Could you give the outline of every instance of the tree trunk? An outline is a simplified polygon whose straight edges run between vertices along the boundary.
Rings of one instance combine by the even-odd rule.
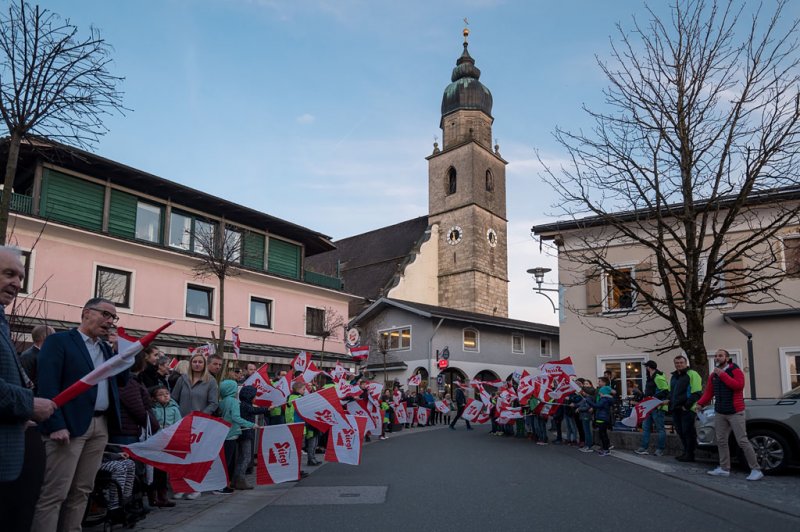
[[[217,351],[220,356],[224,357],[225,340],[226,334],[224,307],[224,297],[225,293],[224,289],[225,285],[225,277],[223,276],[219,277],[220,282],[219,295],[219,324],[217,344]]]
[[[8,158],[6,168],[2,198],[0,205],[0,245],[5,245],[7,241],[7,233],[12,193],[17,167],[21,140],[21,135],[16,131],[12,131],[10,136]]]

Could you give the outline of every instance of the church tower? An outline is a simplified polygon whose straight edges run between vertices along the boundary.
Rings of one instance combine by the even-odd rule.
[[[429,165],[429,223],[439,227],[438,264],[438,293],[440,306],[502,317],[508,317],[507,231],[505,184],[505,168],[507,163],[500,155],[498,146],[492,147],[492,94],[479,80],[480,72],[468,51],[468,31],[465,27],[463,51],[453,70],[450,83],[444,91],[441,109],[442,149],[435,144],[433,154],[427,158]]]

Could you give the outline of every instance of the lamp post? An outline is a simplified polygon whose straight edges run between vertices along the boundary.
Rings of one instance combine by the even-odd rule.
[[[559,292],[559,289],[549,288],[541,288],[544,281],[544,275],[553,270],[549,268],[543,267],[535,267],[527,270],[527,273],[533,275],[535,281],[538,287],[534,288],[536,293],[542,295],[550,302],[554,312],[559,311],[552,299],[546,294],[543,292]]]
[[[388,349],[387,341],[388,339],[386,334],[380,334],[378,342],[378,348],[382,355],[383,359],[384,386],[385,388],[387,385],[387,366],[386,357]]]

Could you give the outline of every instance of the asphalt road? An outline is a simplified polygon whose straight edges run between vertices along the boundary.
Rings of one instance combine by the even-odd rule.
[[[748,502],[732,499],[720,493],[611,457],[580,453],[573,448],[550,445],[542,448],[524,440],[490,436],[486,427],[466,432],[462,426],[456,432],[445,429],[400,436],[366,446],[360,467],[330,463],[296,485],[233,530],[249,531],[265,529],[300,530],[387,530],[412,529],[462,531],[502,529],[560,531],[593,530],[644,530],[650,532],[682,530],[727,531],[746,530],[775,532],[800,530],[800,519]]]

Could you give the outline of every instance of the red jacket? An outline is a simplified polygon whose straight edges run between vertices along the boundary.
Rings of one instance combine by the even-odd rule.
[[[706,388],[703,394],[697,402],[698,406],[704,406],[710,403],[714,395],[715,379],[718,379],[720,384],[728,388],[732,393],[733,409],[737,413],[745,410],[743,391],[745,384],[745,378],[741,369],[732,362],[718,374],[710,373]]]

